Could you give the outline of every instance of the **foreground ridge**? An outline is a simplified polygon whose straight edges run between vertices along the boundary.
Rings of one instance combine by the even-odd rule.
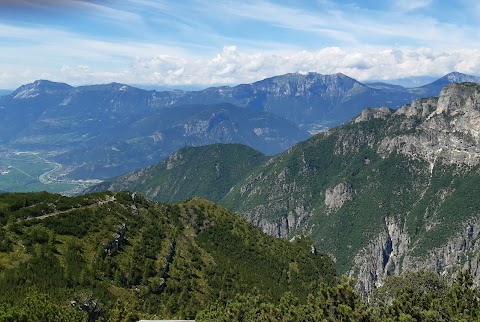
[[[238,293],[244,293],[256,288],[263,295],[276,302],[284,292],[289,291],[303,299],[322,283],[333,284],[335,280],[335,271],[332,260],[326,255],[311,253],[311,240],[301,239],[294,243],[272,238],[220,206],[204,199],[194,199],[171,205],[154,203],[136,193],[100,193],[71,198],[45,193],[0,194],[0,290],[0,317],[9,316],[14,320],[64,320],[71,321],[94,320],[137,320],[141,318],[194,318],[197,312],[215,301],[225,301]]]

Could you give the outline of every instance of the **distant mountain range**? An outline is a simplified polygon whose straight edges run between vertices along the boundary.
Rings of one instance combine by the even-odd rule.
[[[359,289],[365,294],[370,294],[376,285],[381,285],[386,276],[409,270],[427,268],[446,276],[452,276],[459,268],[473,273],[476,282],[480,282],[480,228],[478,188],[480,182],[480,85],[473,83],[462,83],[446,86],[438,97],[417,99],[395,111],[388,108],[367,108],[348,123],[316,135],[273,157],[267,158],[252,149],[236,145],[220,145],[182,149],[155,166],[128,174],[103,183],[91,190],[134,190],[159,201],[172,201],[198,196],[209,198],[240,214],[269,234],[289,239],[302,234],[312,236],[318,248],[334,256],[340,271],[357,277]],[[224,168],[235,172],[235,177],[224,175]],[[451,75],[430,86],[452,80]]]
[[[13,91],[11,90],[6,90],[0,89],[0,96],[3,96],[11,94]]]
[[[68,177],[77,179],[96,178],[104,179],[155,163],[184,146],[197,146],[215,143],[239,143],[248,145],[268,155],[276,154],[305,139],[312,133],[324,130],[347,121],[367,107],[387,106],[397,108],[415,98],[427,96],[438,95],[441,86],[448,83],[466,81],[479,81],[478,77],[455,73],[449,74],[433,83],[417,88],[407,88],[378,83],[368,86],[342,74],[324,75],[310,74],[288,74],[234,87],[216,87],[198,91],[148,91],[117,83],[77,87],[43,80],[22,86],[9,95],[0,97],[0,145],[10,150],[44,150],[52,152],[55,161],[66,165],[69,170]]]
[[[453,72],[429,84],[413,88],[406,88],[401,86],[385,84],[381,87],[365,85],[343,74],[323,75],[315,73],[301,74],[287,74],[266,79],[250,84],[245,84],[232,87],[227,86],[210,88],[200,91],[179,91],[158,93],[156,96],[163,106],[167,106],[197,103],[229,103],[245,108],[267,112],[280,116],[295,123],[302,128],[314,133],[348,121],[367,107],[379,107],[386,106],[395,109],[417,98],[423,97],[438,96],[441,88],[447,84],[462,82],[480,82],[480,77]]]
[[[433,82],[438,79],[438,77],[430,76],[411,76],[409,77],[405,77],[396,79],[392,79],[388,80],[388,84],[396,85],[408,88],[418,87]],[[384,83],[386,81],[380,80],[374,80],[370,81],[364,83],[367,85],[369,85],[376,82]]]
[[[0,118],[2,125],[0,129],[0,143],[10,149],[59,151],[55,161],[73,167],[68,176],[75,178],[108,178],[157,161],[183,146],[212,144],[219,142],[234,142],[246,144],[269,154],[281,152],[300,140],[306,139],[310,135],[291,122],[270,113],[241,108],[227,103],[197,104],[168,106],[158,103],[157,92],[150,92],[119,84],[99,85],[74,88],[66,84],[43,81],[22,86],[11,94],[0,98]]]

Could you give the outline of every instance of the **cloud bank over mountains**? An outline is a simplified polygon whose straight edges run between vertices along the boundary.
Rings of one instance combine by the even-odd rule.
[[[323,74],[343,73],[360,81],[377,80],[392,80],[415,76],[442,76],[452,71],[458,71],[469,74],[480,75],[480,50],[466,49],[451,51],[444,51],[422,48],[415,50],[384,50],[370,51],[348,50],[337,47],[330,47],[315,51],[301,51],[283,54],[246,52],[234,46],[225,46],[222,51],[212,57],[201,58],[185,55],[162,55],[138,57],[128,62],[123,70],[110,70],[91,67],[87,65],[63,65],[58,71],[41,73],[27,72],[23,75],[25,83],[40,77],[69,83],[74,85],[111,82],[119,82],[133,84],[154,84],[164,86],[196,86],[231,85],[242,83],[250,83],[268,77],[293,72],[317,72]],[[18,78],[18,74],[14,75],[4,71],[0,76],[0,86],[8,84],[9,79]]]

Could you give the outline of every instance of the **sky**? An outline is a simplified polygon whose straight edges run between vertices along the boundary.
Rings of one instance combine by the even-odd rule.
[[[12,89],[38,79],[45,79],[77,85],[115,82],[131,84],[178,87],[201,87],[247,83],[282,74],[300,72],[315,72],[323,74],[343,73],[360,81],[389,80],[421,76],[439,77],[453,71],[480,76],[480,2],[476,0],[428,0],[340,1],[318,0],[279,1],[265,0],[216,1],[212,0],[179,0],[175,1],[155,0],[0,0],[0,89]]]

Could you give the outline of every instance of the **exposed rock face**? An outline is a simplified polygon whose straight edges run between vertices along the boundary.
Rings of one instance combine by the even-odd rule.
[[[375,238],[354,257],[354,269],[349,273],[357,278],[357,287],[364,296],[371,294],[376,287],[383,285],[384,278],[394,274],[398,274],[401,270],[401,259],[408,249],[409,243],[409,237],[405,230],[395,218],[385,218],[385,226],[384,231]]]
[[[166,169],[169,170],[180,163],[183,158],[182,152],[178,151],[174,153],[166,159]]]
[[[423,98],[415,100],[411,104],[407,104],[403,106],[394,113],[396,115],[404,115],[410,118],[416,117],[419,118],[425,118],[433,112],[436,108],[438,101],[438,97],[433,97],[431,98]]]
[[[261,215],[266,211],[262,209],[258,209],[259,212],[251,214],[245,216],[247,220],[248,220],[256,226],[260,228],[264,232],[272,236],[283,238],[288,238],[290,233],[294,232],[301,227],[302,224],[307,220],[311,213],[307,211],[303,206],[301,208],[300,206],[291,211],[278,222],[276,223],[261,217]]]
[[[437,102],[433,99],[425,99],[417,100],[411,105],[404,106],[394,114],[399,115],[404,115],[410,118],[418,118],[421,122],[413,133],[394,136],[388,136],[383,139],[378,148],[378,154],[386,156],[394,151],[408,156],[425,160],[431,163],[432,168],[438,162],[449,164],[464,164],[472,166],[480,163],[480,87],[475,84],[462,85],[452,85],[443,89]]]
[[[392,110],[386,107],[382,107],[380,108],[367,108],[362,111],[360,115],[355,119],[354,120],[355,123],[367,121],[373,119],[384,119],[390,115],[391,113],[392,115]]]
[[[117,232],[113,234],[113,240],[108,243],[104,249],[103,257],[104,256],[106,256],[111,255],[113,250],[117,250],[117,251],[121,248],[125,241],[126,240],[125,235],[127,228],[126,226],[123,222],[118,228]]]
[[[356,255],[354,262],[354,270],[350,271],[350,275],[355,276],[357,280],[357,287],[366,298],[375,288],[381,286],[385,277],[398,274],[405,271],[414,271],[422,269],[427,269],[435,272],[440,275],[453,278],[458,270],[466,270],[474,276],[474,282],[480,286],[480,245],[478,241],[480,237],[480,218],[475,218],[462,225],[463,229],[447,241],[444,245],[430,250],[426,256],[415,255],[415,245],[410,244],[410,238],[404,227],[401,227],[395,219],[389,218],[386,222],[385,231],[381,233]]]
[[[426,268],[436,272],[441,275],[446,276],[453,277],[456,272],[460,269],[467,270],[474,276],[474,280],[477,285],[480,285],[480,273],[479,269],[480,257],[480,245],[478,241],[480,237],[480,218],[474,218],[469,222],[464,224],[461,231],[449,240],[445,245],[431,250],[428,255],[423,257],[405,256],[403,266],[403,270],[416,270]]]
[[[337,184],[333,189],[327,189],[325,193],[325,203],[328,212],[332,212],[337,210],[342,207],[342,206],[346,201],[351,200],[354,192],[352,186],[346,183],[342,183]]]
[[[440,95],[435,113],[436,114],[442,114],[454,116],[469,112],[476,111],[478,112],[480,109],[479,94],[479,88],[476,84],[470,83],[472,84],[466,83],[469,85],[457,86],[455,85],[446,87],[443,89]]]

